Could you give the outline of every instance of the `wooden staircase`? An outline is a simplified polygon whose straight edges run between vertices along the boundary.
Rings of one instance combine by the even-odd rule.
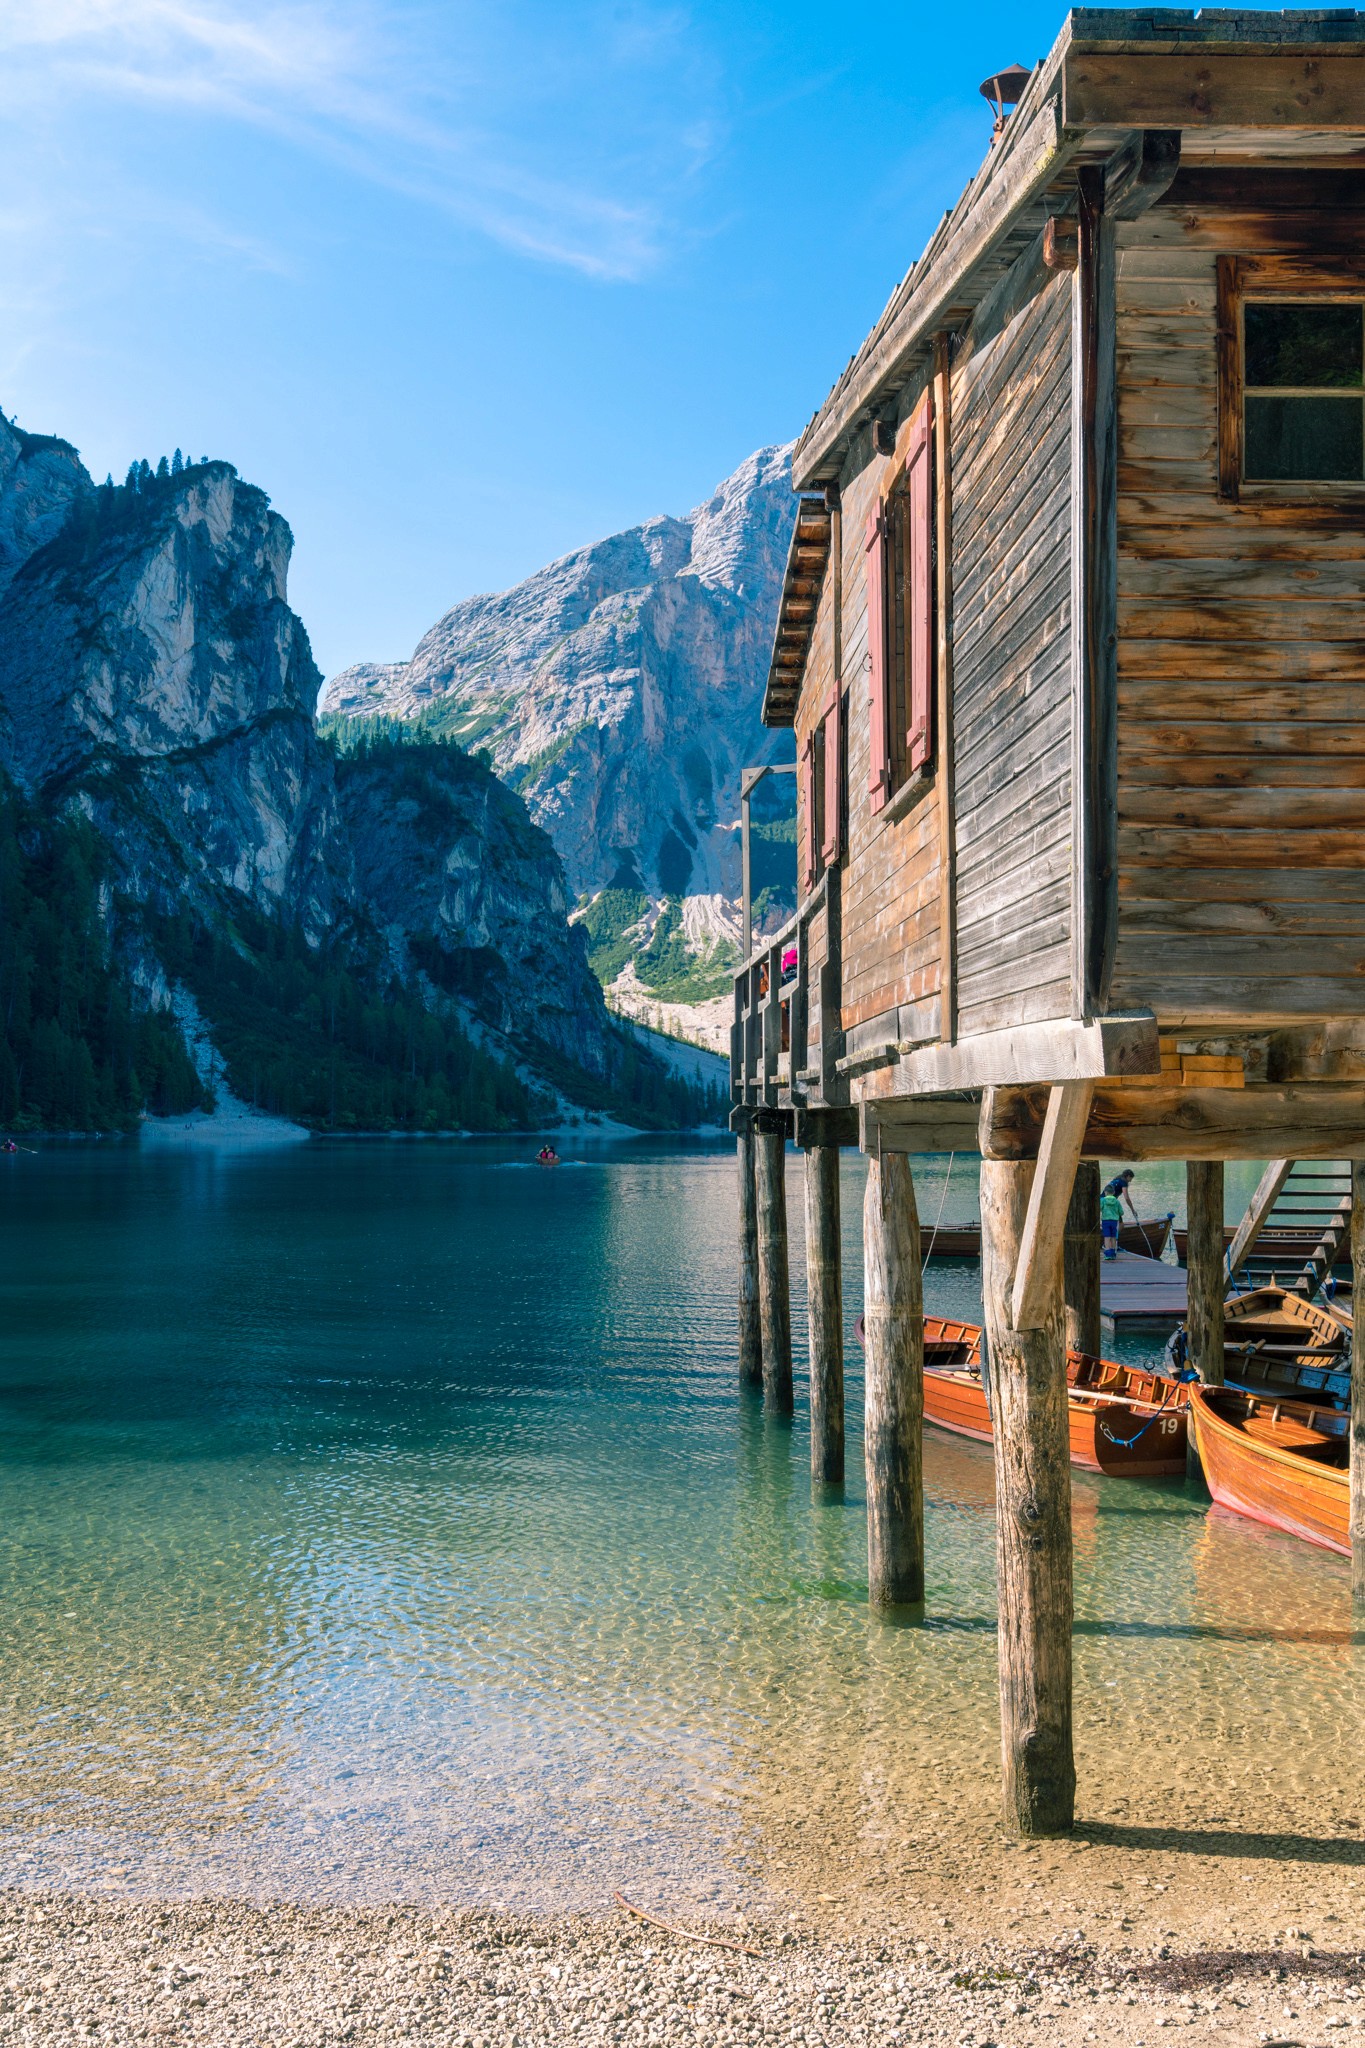
[[[1348,1263],[1351,1207],[1351,1171],[1348,1161],[1270,1161],[1228,1251],[1228,1278],[1244,1290],[1275,1279],[1279,1284],[1312,1299],[1337,1265]]]

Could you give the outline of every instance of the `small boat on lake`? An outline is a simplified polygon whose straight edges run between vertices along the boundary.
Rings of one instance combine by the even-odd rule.
[[[1070,1455],[1074,1465],[1113,1476],[1152,1477],[1185,1473],[1188,1386],[1158,1375],[1072,1350],[1067,1361]],[[981,1330],[976,1325],[928,1315],[924,1320],[924,1419],[948,1431],[990,1442],[991,1418],[981,1374]]]
[[[1229,1297],[1225,1305],[1225,1381],[1237,1389],[1343,1407],[1350,1399],[1350,1377],[1346,1349],[1347,1331],[1341,1315],[1275,1283]]]
[[[981,1232],[979,1221],[922,1227],[922,1244],[925,1256],[956,1258],[980,1258]],[[1171,1231],[1172,1218],[1168,1215],[1158,1218],[1120,1224],[1119,1245],[1125,1251],[1160,1259]]]
[[[1203,1471],[1214,1501],[1238,1513],[1340,1553],[1349,1554],[1349,1452],[1346,1416],[1340,1411],[1223,1388],[1196,1386],[1192,1392],[1190,1412]]]

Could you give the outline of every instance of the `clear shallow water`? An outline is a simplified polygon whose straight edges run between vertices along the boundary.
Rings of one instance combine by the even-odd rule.
[[[922,1629],[877,1624],[866,1612],[857,1347],[849,1345],[850,1480],[844,1500],[811,1501],[804,1400],[793,1427],[769,1424],[733,1384],[734,1164],[729,1146],[605,1145],[553,1174],[493,1146],[317,1145],[228,1154],[75,1147],[0,1162],[0,1869],[9,1881],[330,1896],[599,1905],[615,1886],[720,1906],[830,1884],[829,1852],[894,1896],[954,1837],[994,1827],[996,1775],[991,1468],[987,1450],[930,1434],[926,1442],[930,1622]],[[1214,1513],[1174,1486],[1075,1480],[1081,1810],[1103,1821],[1313,1831],[1325,1812],[1365,1816],[1351,1758],[1364,1700],[1341,1560]],[[930,1306],[976,1315],[976,1267],[930,1268]],[[845,1167],[846,1310],[858,1313],[860,1171]],[[800,1168],[789,1176],[796,1320],[801,1325]],[[938,1211],[942,1166],[917,1175],[925,1226]],[[970,1214],[970,1181],[958,1165],[945,1213]]]

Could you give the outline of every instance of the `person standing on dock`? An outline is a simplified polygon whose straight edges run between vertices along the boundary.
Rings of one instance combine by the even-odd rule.
[[[1126,1169],[1106,1184],[1101,1193],[1100,1212],[1103,1257],[1108,1260],[1116,1260],[1118,1248],[1118,1235],[1125,1201],[1134,1221],[1138,1221],[1130,1190],[1134,1175],[1132,1169]]]

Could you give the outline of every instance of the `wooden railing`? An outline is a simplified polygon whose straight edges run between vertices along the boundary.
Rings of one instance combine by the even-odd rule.
[[[848,1083],[835,1071],[842,1049],[839,986],[839,869],[825,871],[791,920],[755,950],[734,975],[735,1007],[731,1033],[731,1105],[778,1108],[846,1105]],[[825,913],[826,955],[813,975],[809,959],[810,928],[821,912]],[[790,962],[784,978],[783,959]]]

